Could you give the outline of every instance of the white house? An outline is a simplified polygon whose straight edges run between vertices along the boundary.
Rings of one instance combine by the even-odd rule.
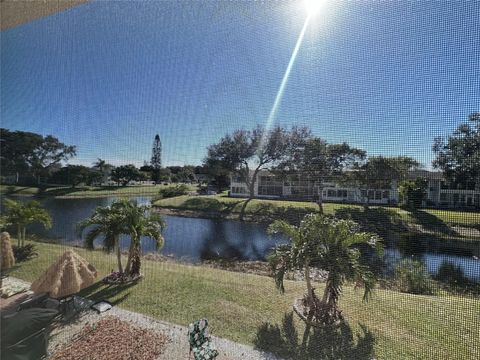
[[[471,184],[464,188],[450,188],[440,172],[414,171],[408,177],[413,178],[421,177],[428,180],[427,197],[425,205],[429,206],[454,208],[469,207],[480,207],[480,184]],[[398,183],[392,180],[391,186],[380,189],[362,189],[344,185],[332,179],[323,183],[322,195],[324,201],[340,203],[364,203],[368,197],[370,204],[396,205],[399,201]],[[268,171],[260,171],[255,182],[254,195],[257,198],[301,200],[311,201],[317,197],[318,187],[313,187],[305,180],[299,178],[284,180]],[[247,186],[239,175],[231,175],[230,196],[235,197],[246,197],[248,193]]]
[[[427,194],[427,206],[431,206],[453,208],[480,208],[480,181],[469,183],[462,185],[453,185],[448,183],[443,176],[441,172],[431,172],[423,170],[415,171],[410,174],[411,179],[412,178],[422,177],[428,181]]]

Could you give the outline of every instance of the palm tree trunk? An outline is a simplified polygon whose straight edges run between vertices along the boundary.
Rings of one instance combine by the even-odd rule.
[[[313,288],[311,283],[310,274],[310,268],[308,260],[305,265],[304,275],[307,288],[307,297],[309,300],[313,299]]]
[[[319,207],[319,213],[321,214],[325,213],[323,211],[323,187],[319,185],[318,184],[317,191],[317,195],[318,197],[317,204]]]
[[[329,287],[331,286],[330,275],[330,273],[327,277],[326,284],[325,282],[325,287],[322,299],[323,302],[326,303],[329,301],[329,295],[330,291]]]
[[[132,260],[131,265],[131,270],[130,274],[133,276],[134,276],[140,275],[141,261],[140,256],[140,251],[139,246],[135,246],[133,252]]]
[[[21,237],[22,233],[21,230],[21,226],[19,225],[17,225],[17,244],[20,248],[21,244]]]
[[[25,244],[26,234],[26,227],[24,226],[22,230],[22,246],[26,245]]]
[[[133,242],[134,240],[132,236],[131,241],[131,243],[129,249],[127,263],[125,269],[125,273],[130,273],[132,257],[133,253]]]
[[[129,258],[126,270],[125,272],[131,276],[135,276],[140,274],[140,269],[141,265],[140,261],[140,240],[136,233],[132,236],[132,240],[129,253]]]
[[[118,269],[120,273],[123,273],[123,269],[121,259],[121,251],[120,247],[119,238],[120,237],[116,236],[115,241],[116,247],[117,261],[118,265]]]

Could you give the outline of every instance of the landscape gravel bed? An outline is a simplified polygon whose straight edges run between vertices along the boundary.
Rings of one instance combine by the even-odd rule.
[[[189,359],[189,346],[187,337],[188,331],[187,327],[169,323],[159,320],[137,313],[121,309],[114,306],[111,310],[101,314],[91,311],[86,312],[74,322],[55,329],[52,335],[49,345],[49,352],[51,356],[75,341],[78,337],[85,325],[93,326],[101,320],[107,317],[115,317],[133,326],[143,329],[152,330],[168,339],[162,352],[155,360],[178,360]],[[250,346],[241,344],[225,339],[212,336],[212,342],[219,352],[218,360],[281,360],[272,354],[256,350]],[[212,324],[211,333],[215,333],[215,324]],[[116,341],[121,341],[121,337],[116,337]],[[52,357],[56,360],[71,358],[56,358]],[[83,359],[94,359],[85,356]],[[194,358],[190,354],[190,359]]]
[[[169,339],[161,333],[130,325],[129,323],[113,316],[108,316],[95,323],[87,323],[73,341],[56,351],[50,358],[52,360],[81,360],[85,359],[94,360],[154,360],[163,352]]]

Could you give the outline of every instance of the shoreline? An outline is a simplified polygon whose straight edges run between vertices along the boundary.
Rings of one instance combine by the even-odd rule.
[[[231,213],[227,214],[220,212],[216,212],[200,210],[178,209],[174,208],[160,207],[156,205],[152,205],[152,208],[159,213],[163,215],[168,215],[173,216],[190,218],[209,219],[215,220],[216,219],[236,221],[241,221],[238,213]],[[270,224],[272,220],[270,219],[259,218],[255,219],[247,213],[243,221],[244,222],[254,223],[261,224]]]
[[[1,196],[8,197],[8,196],[13,197],[28,197],[44,199],[44,198],[65,199],[85,199],[92,198],[113,197],[117,197],[121,198],[124,197],[139,196],[154,197],[158,195],[157,193],[147,193],[139,191],[124,193],[120,194],[116,193],[92,194],[80,195],[81,194],[71,195],[63,195],[41,194],[36,194],[14,193],[1,193]]]

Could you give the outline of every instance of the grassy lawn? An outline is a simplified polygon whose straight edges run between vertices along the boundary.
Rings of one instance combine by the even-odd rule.
[[[115,186],[87,186],[74,188],[68,187],[51,187],[41,190],[36,187],[27,187],[4,185],[0,185],[0,193],[3,195],[31,195],[48,196],[80,198],[87,197],[112,196],[148,195],[158,195],[159,190],[174,185],[144,185],[119,187]],[[192,191],[197,189],[196,185],[189,185]]]
[[[439,229],[443,226],[457,225],[464,226],[480,226],[480,212],[473,212],[426,209],[412,213],[396,207],[370,206],[370,217],[395,222],[404,222],[421,225],[433,229]],[[236,214],[240,212],[245,199],[228,197],[223,195],[199,196],[194,197],[185,195],[173,198],[159,200],[155,202],[156,206],[167,208],[200,211],[207,211]],[[302,216],[306,213],[318,210],[318,206],[311,202],[302,202],[275,200],[253,199],[248,204],[246,208],[246,214],[252,216],[265,216],[276,217]],[[332,214],[355,217],[360,217],[364,215],[363,209],[360,205],[325,203],[323,207],[326,214]]]
[[[310,338],[305,347],[300,346],[305,328],[303,323],[292,313],[291,302],[303,293],[303,283],[286,281],[286,295],[280,295],[274,288],[273,279],[262,276],[230,272],[204,267],[183,265],[170,262],[157,262],[144,260],[141,264],[145,279],[134,286],[107,286],[96,284],[81,294],[96,299],[107,299],[121,307],[167,321],[183,325],[202,317],[209,318],[213,334],[296,359],[370,359],[374,357],[378,359],[478,359],[480,355],[478,345],[480,326],[480,300],[456,297],[418,296],[378,289],[368,304],[361,301],[361,293],[349,286],[345,288],[340,305],[349,324],[336,329],[319,329],[310,333]],[[30,281],[38,277],[67,247],[50,244],[37,243],[39,257],[16,266],[11,275]],[[105,275],[116,265],[115,257],[101,252],[76,249],[78,253],[98,268],[100,278]],[[322,292],[322,284],[317,284],[317,291]]]
[[[36,195],[39,191],[38,187],[17,186],[13,185],[0,185],[0,194],[3,195]]]

